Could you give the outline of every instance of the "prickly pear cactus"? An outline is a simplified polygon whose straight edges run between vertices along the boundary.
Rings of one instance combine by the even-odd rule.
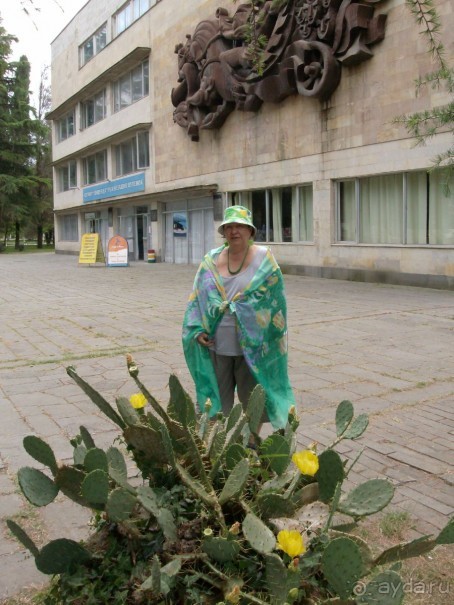
[[[360,439],[367,426],[367,415],[356,416],[350,401],[342,401],[336,412],[336,438],[333,445],[315,455],[315,446],[297,453],[298,417],[290,410],[286,428],[263,439],[257,434],[263,415],[266,394],[257,385],[245,410],[237,403],[226,418],[221,413],[211,417],[209,401],[201,415],[176,375],[169,378],[170,401],[162,406],[139,379],[139,368],[130,355],[126,366],[134,385],[143,395],[147,406],[138,413],[125,396],[116,399],[116,409],[71,367],[66,371],[100,410],[117,425],[121,435],[106,451],[97,446],[87,427],[80,426],[80,434],[69,440],[74,449],[73,464],[59,463],[52,449],[40,437],[30,436],[23,439],[26,452],[45,469],[26,466],[18,471],[19,486],[27,499],[36,506],[46,506],[60,493],[94,512],[95,532],[84,545],[64,538],[38,546],[14,520],[7,521],[10,532],[33,554],[38,569],[47,574],[59,574],[54,586],[58,603],[77,602],[86,605],[81,588],[92,586],[91,602],[117,602],[118,593],[125,605],[156,605],[181,602],[181,595],[185,595],[185,605],[213,602],[264,605],[335,603],[339,605],[400,605],[399,575],[392,570],[374,576],[375,568],[430,551],[437,544],[452,544],[454,540],[452,521],[437,537],[427,537],[405,544],[399,544],[374,557],[364,540],[332,529],[337,511],[349,515],[355,522],[386,507],[393,495],[393,486],[383,478],[368,481],[345,494],[342,486],[350,470],[333,447],[344,439]],[[397,582],[393,599],[381,595],[379,582]],[[317,463],[307,467],[300,461],[309,458]],[[360,584],[364,576],[372,579]]]

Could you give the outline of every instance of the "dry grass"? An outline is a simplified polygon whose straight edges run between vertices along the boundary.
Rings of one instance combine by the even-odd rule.
[[[432,551],[424,555],[403,561],[400,573],[404,581],[404,588],[405,596],[403,605],[452,605],[454,601],[454,567],[453,546],[438,546]],[[377,554],[399,542],[407,542],[416,538],[417,524],[408,513],[396,510],[367,520],[361,526],[356,533],[365,539]]]

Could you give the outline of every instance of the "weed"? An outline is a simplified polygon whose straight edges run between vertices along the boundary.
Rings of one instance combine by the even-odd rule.
[[[412,524],[409,513],[405,511],[392,511],[385,514],[381,520],[379,525],[381,533],[387,538],[391,538],[399,540],[403,539],[404,532],[411,527]]]

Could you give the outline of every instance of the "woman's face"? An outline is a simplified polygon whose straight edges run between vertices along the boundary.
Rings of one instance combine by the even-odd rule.
[[[235,244],[239,246],[241,243],[247,246],[250,238],[251,238],[252,230],[249,226],[237,223],[230,223],[224,226],[224,235],[228,244]]]

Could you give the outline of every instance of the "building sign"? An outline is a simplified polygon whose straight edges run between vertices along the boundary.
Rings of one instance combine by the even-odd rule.
[[[128,266],[128,245],[127,240],[117,234],[110,239],[108,243],[107,264],[109,267]]]
[[[83,203],[87,203],[107,198],[123,195],[127,195],[145,190],[145,173],[138,173],[133,175],[129,175],[121,178],[87,187],[83,188]]]
[[[84,264],[105,263],[105,259],[100,238],[98,233],[87,233],[82,236],[80,253],[79,258],[79,264]]]

